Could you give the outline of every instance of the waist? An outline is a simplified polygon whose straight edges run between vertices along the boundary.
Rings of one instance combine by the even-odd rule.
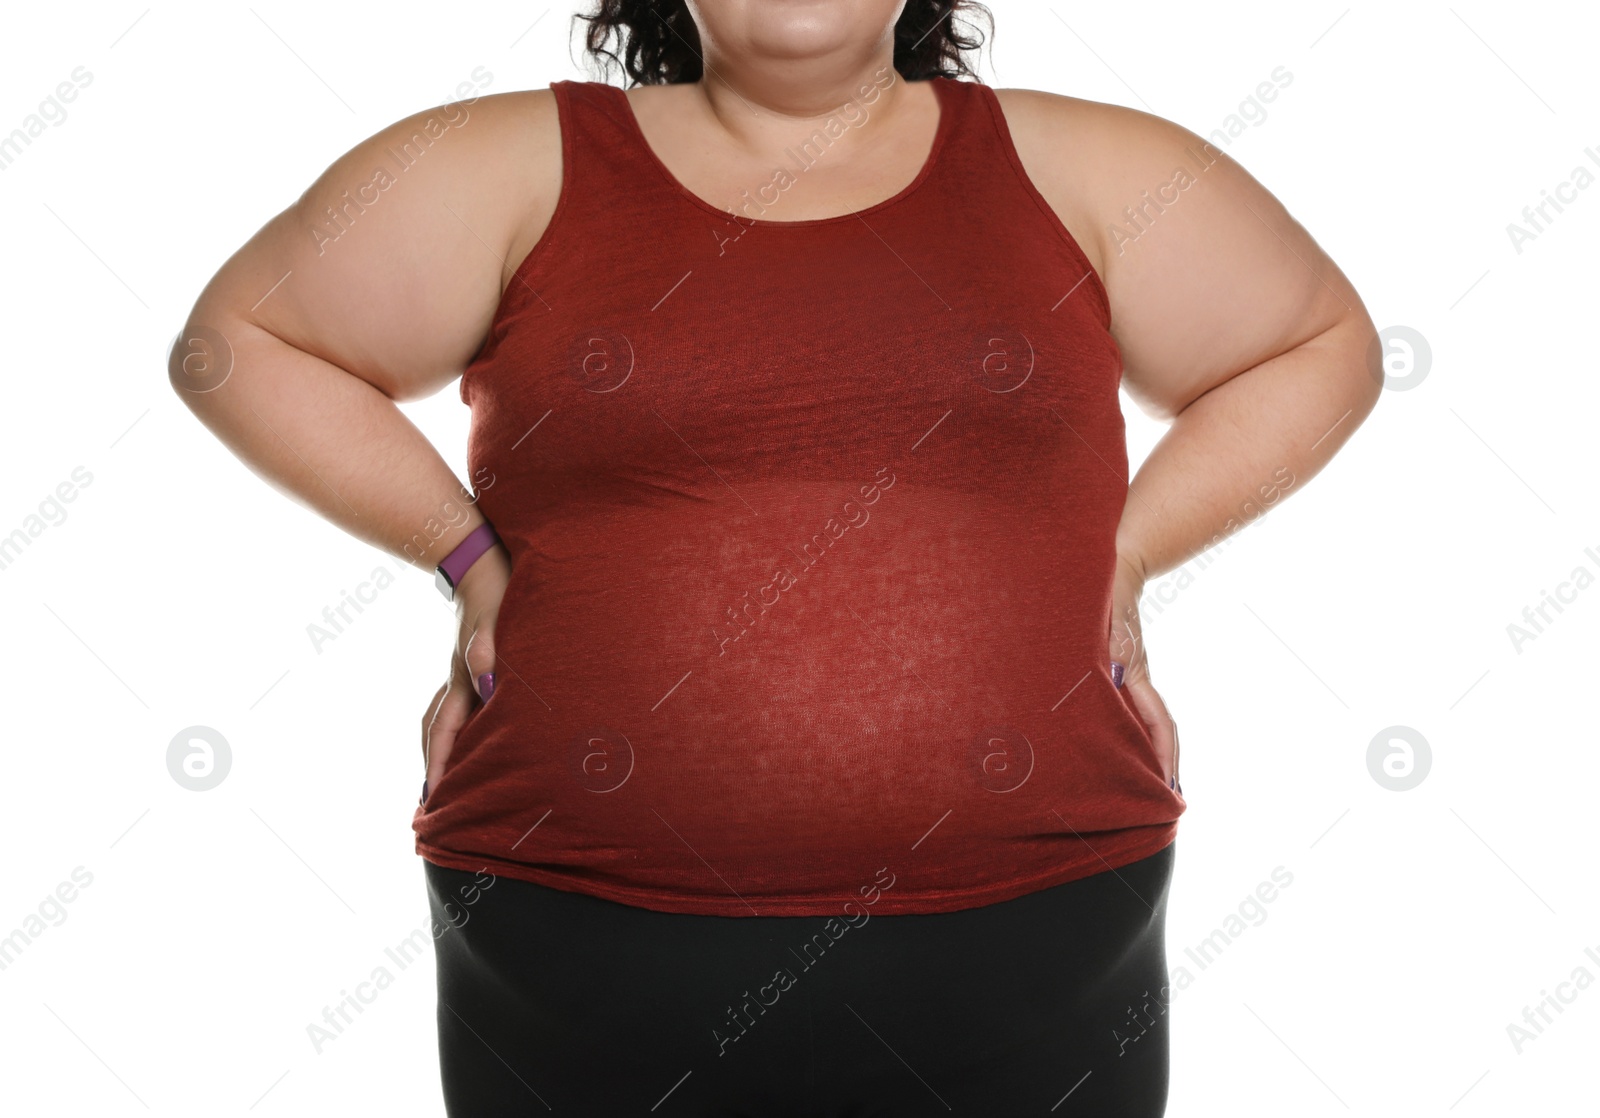
[[[766,492],[755,516],[732,505],[610,508],[602,515],[550,520],[513,542],[513,571],[496,627],[497,690],[467,721],[416,825],[420,849],[433,861],[457,855],[535,880],[671,910],[743,914],[745,897],[764,911],[821,911],[840,888],[896,858],[921,860],[921,892],[902,891],[911,912],[1103,867],[1107,853],[1149,854],[1181,810],[1140,721],[1110,680],[1106,630],[1115,551],[1110,537],[1066,516],[1042,524],[1031,509],[895,484],[828,508],[814,492],[791,508]]]

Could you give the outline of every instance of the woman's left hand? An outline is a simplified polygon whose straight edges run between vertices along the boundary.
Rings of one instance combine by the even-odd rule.
[[[1151,737],[1163,767],[1162,775],[1181,797],[1178,771],[1179,749],[1177,727],[1163,700],[1150,681],[1145,645],[1142,637],[1139,604],[1145,582],[1143,567],[1133,557],[1118,553],[1112,596],[1112,619],[1109,636],[1109,658],[1114,683],[1120,677],[1120,686],[1128,695]]]

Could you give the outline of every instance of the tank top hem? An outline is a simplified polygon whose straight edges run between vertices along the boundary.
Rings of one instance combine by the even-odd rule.
[[[653,889],[635,889],[582,879],[523,863],[446,850],[417,839],[415,853],[431,864],[467,872],[486,872],[634,907],[662,912],[739,918],[753,916],[845,916],[856,910],[844,907],[850,903],[877,915],[916,915],[957,911],[1003,902],[1102,872],[1112,871],[1157,853],[1175,841],[1179,823],[1175,820],[1097,835],[1092,847],[1084,840],[1082,850],[1070,860],[1045,873],[959,890],[882,889],[872,903],[847,894],[805,895],[762,899],[748,904],[737,897],[690,896]],[[915,871],[891,864],[887,868],[908,884]]]

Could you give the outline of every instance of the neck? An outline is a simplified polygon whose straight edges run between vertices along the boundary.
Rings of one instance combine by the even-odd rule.
[[[857,125],[868,118],[889,123],[904,118],[908,105],[907,84],[892,66],[892,54],[886,52],[846,66],[822,66],[810,59],[803,65],[752,65],[707,54],[703,77],[694,87],[696,100],[734,146],[756,155],[791,145],[797,135],[807,135],[822,121],[838,115]]]

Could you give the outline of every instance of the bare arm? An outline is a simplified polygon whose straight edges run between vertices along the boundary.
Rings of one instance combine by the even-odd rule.
[[[1085,250],[1105,283],[1112,302],[1112,329],[1124,356],[1124,386],[1143,411],[1172,424],[1132,481],[1118,539],[1119,552],[1142,580],[1170,570],[1242,526],[1317,474],[1375,405],[1381,386],[1367,369],[1367,347],[1375,331],[1357,293],[1336,266],[1277,200],[1233,160],[1181,126],[1136,110],[1031,90],[1002,90],[1003,107],[1029,175]]]
[[[1373,408],[1382,385],[1367,367],[1367,347],[1375,331],[1355,290],[1302,226],[1237,163],[1178,125],[1135,110],[1030,90],[1003,90],[1002,105],[1027,173],[1090,258],[1110,294],[1113,333],[1123,353],[1125,387],[1144,412],[1172,423],[1132,480],[1118,531],[1108,651],[1165,764],[1170,783],[1181,795],[1177,728],[1150,679],[1137,603],[1147,579],[1168,571],[1249,522],[1315,476]]]
[[[539,231],[528,224],[552,210],[559,182],[560,143],[551,93],[502,94],[426,110],[381,130],[336,160],[296,202],[271,220],[227,260],[198,297],[170,362],[169,377],[181,400],[247,465],[276,488],[374,546],[428,571],[484,518],[436,450],[395,404],[432,394],[459,376],[485,337],[506,280]]]
[[[1118,538],[1118,552],[1148,578],[1169,570],[1242,527],[1318,473],[1376,404],[1382,385],[1367,366],[1367,349],[1375,330],[1355,289],[1310,235],[1267,190],[1234,161],[1183,128],[1134,110],[1116,109],[1102,115],[1096,125],[1121,133],[1123,154],[1096,197],[1110,218],[1096,228],[1116,336],[1124,355],[1124,385],[1143,411],[1173,422],[1133,479]]]

